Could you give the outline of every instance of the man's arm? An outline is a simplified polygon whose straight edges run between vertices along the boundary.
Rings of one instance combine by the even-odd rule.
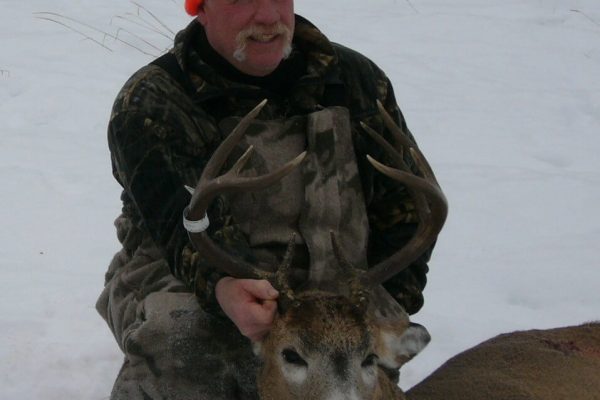
[[[141,82],[125,88],[116,101],[109,127],[108,136],[114,175],[124,188],[131,212],[163,252],[173,274],[195,292],[205,309],[218,313],[220,307],[247,337],[256,341],[263,336],[274,316],[276,292],[267,281],[238,280],[225,277],[215,266],[207,265],[191,244],[182,223],[182,213],[190,198],[183,184],[195,185],[202,169],[220,136],[208,119],[194,118],[190,111],[170,97],[182,96],[170,82],[162,80],[161,76],[152,76],[152,86]],[[212,234],[216,240],[227,247],[240,249],[248,247],[245,237],[235,225],[226,224],[221,216],[227,214],[226,204],[217,201],[211,216]]]

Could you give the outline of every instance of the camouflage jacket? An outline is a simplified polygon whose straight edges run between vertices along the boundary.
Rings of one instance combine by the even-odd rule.
[[[377,173],[366,161],[366,153],[385,161],[382,151],[360,128],[360,120],[387,136],[376,107],[376,99],[380,100],[408,136],[412,138],[397,104],[388,78],[375,64],[359,53],[329,41],[318,29],[301,17],[297,16],[292,57],[302,57],[306,66],[300,77],[290,84],[285,93],[271,91],[263,87],[228,79],[204,61],[196,43],[204,34],[202,26],[196,20],[176,36],[173,52],[189,84],[184,87],[162,68],[151,64],[139,70],[128,80],[115,101],[109,124],[108,137],[114,176],[122,186],[123,213],[138,229],[148,232],[163,253],[174,275],[196,293],[201,301],[213,298],[214,285],[221,275],[212,266],[206,265],[190,243],[182,223],[182,212],[190,198],[183,185],[195,186],[206,162],[223,138],[218,122],[227,116],[243,116],[265,97],[270,100],[260,114],[267,120],[306,114],[330,105],[342,105],[350,110],[353,140],[370,225],[368,255],[369,264],[373,265],[394,252],[410,239],[416,227],[413,204],[404,187]],[[430,251],[419,260],[383,285],[410,314],[421,309]],[[232,216],[226,199],[220,197],[209,211],[211,222],[210,234],[219,244],[243,257],[252,257],[252,250]]]

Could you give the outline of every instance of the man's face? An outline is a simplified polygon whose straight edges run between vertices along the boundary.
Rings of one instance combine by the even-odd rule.
[[[255,76],[265,76],[275,70],[283,58],[289,53],[294,29],[294,19],[293,0],[206,0],[199,11],[198,18],[204,27],[210,44],[216,51],[241,72]]]

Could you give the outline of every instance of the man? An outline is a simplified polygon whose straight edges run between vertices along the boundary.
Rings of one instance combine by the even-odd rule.
[[[105,287],[96,308],[107,321],[126,357],[111,399],[256,399],[254,376],[256,365],[249,344],[264,338],[276,314],[278,293],[267,281],[237,279],[223,275],[215,265],[208,265],[189,241],[181,216],[191,197],[183,186],[195,186],[209,157],[238,120],[265,98],[269,100],[243,145],[257,145],[248,172],[261,174],[307,148],[310,154],[329,151],[340,153],[338,164],[319,165],[318,156],[265,193],[219,197],[210,208],[210,236],[232,255],[270,266],[280,260],[291,233],[298,235],[293,267],[302,270],[323,262],[331,252],[320,248],[331,225],[339,228],[354,263],[370,266],[394,252],[412,236],[416,221],[411,200],[403,187],[373,171],[364,158],[367,153],[386,160],[380,148],[361,132],[360,121],[387,135],[375,105],[379,99],[405,133],[412,138],[397,107],[390,81],[372,62],[356,52],[329,41],[315,26],[293,12],[293,0],[186,0],[186,11],[197,18],[177,36],[171,52],[138,71],[125,85],[115,101],[108,132],[114,176],[123,187],[123,213],[115,222],[123,248],[114,258],[107,273]],[[429,253],[385,284],[385,288],[409,314],[420,310]],[[310,179],[310,168],[351,171],[334,188],[317,187]],[[327,141],[327,133],[347,123],[347,130]],[[320,129],[323,118],[341,123]]]

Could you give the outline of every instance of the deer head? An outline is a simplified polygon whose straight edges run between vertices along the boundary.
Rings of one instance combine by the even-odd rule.
[[[407,314],[398,306],[383,313],[376,306],[378,297],[387,295],[380,285],[415,261],[435,240],[445,220],[447,211],[446,200],[427,162],[414,143],[406,138],[379,102],[381,114],[394,139],[393,146],[367,126],[362,126],[386,151],[396,165],[392,168],[368,157],[372,165],[382,173],[406,186],[414,198],[420,222],[416,233],[411,241],[391,257],[366,271],[355,268],[344,259],[343,252],[332,233],[332,247],[339,265],[331,267],[345,272],[335,279],[339,283],[333,287],[310,279],[300,288],[292,290],[289,283],[290,261],[293,256],[294,238],[290,240],[287,253],[276,272],[269,272],[236,258],[225,252],[211,240],[207,233],[190,231],[190,238],[205,259],[233,277],[269,280],[280,292],[279,307],[280,311],[269,334],[261,343],[255,343],[255,352],[264,363],[257,379],[260,395],[262,400],[301,399],[321,400],[332,399],[384,399],[403,398],[402,394],[381,368],[397,369],[421,350],[430,339],[424,327],[409,322]],[[215,196],[228,192],[261,189],[273,184],[297,167],[305,157],[306,151],[275,171],[259,177],[240,177],[239,173],[250,157],[252,147],[224,175],[218,175],[229,154],[267,101],[263,101],[243,119],[217,149],[205,168],[185,213],[187,220],[196,221],[206,218],[206,210]],[[402,150],[410,151],[419,171],[419,175],[413,175],[402,156]]]

